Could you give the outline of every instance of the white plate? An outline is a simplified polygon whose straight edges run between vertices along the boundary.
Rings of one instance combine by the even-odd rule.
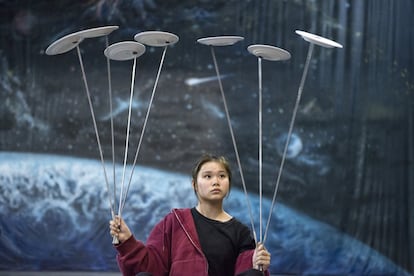
[[[171,33],[159,31],[145,31],[147,32],[142,32],[135,35],[134,38],[136,41],[145,45],[159,47],[170,45],[177,43],[179,39],[177,35]]]
[[[250,53],[258,57],[271,61],[278,61],[287,60],[291,58],[291,56],[289,52],[280,48],[274,46],[257,44],[255,45],[251,45],[247,48]]]
[[[119,42],[111,45],[107,47],[104,51],[105,56],[109,58],[109,59],[121,61],[133,59],[138,57],[145,53],[145,46],[142,44],[138,42],[132,41],[126,41],[122,42]]]
[[[119,28],[118,26],[106,26],[104,27],[100,27],[84,30],[69,34],[57,40],[50,45],[46,50],[46,55],[54,55],[61,54],[67,52],[71,50],[77,46],[86,38],[92,38],[107,35],[113,31]]]
[[[46,54],[49,55],[55,55],[65,53],[71,50],[76,47],[81,43],[84,38],[82,37],[77,33],[72,33],[61,38],[52,43],[46,50]]]
[[[105,26],[103,27],[92,28],[90,29],[84,30],[77,32],[81,37],[86,38],[93,38],[108,35],[115,30],[116,30],[120,27],[116,26]]]
[[[214,37],[211,37],[201,38],[197,40],[198,43],[210,46],[229,46],[234,44],[240,41],[244,40],[244,37],[238,36],[218,36]]]
[[[344,47],[340,44],[336,42],[326,38],[322,37],[318,35],[312,34],[307,32],[296,30],[295,32],[303,37],[303,39],[309,42],[323,47],[330,48],[334,48],[334,47],[338,48],[342,48]]]

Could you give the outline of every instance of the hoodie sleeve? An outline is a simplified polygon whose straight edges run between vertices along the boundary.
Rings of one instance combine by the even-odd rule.
[[[134,276],[140,272],[149,272],[156,275],[168,274],[168,267],[169,251],[166,247],[166,236],[164,232],[165,221],[162,221],[154,227],[149,236],[147,241],[147,245],[140,241],[136,240],[134,236],[132,236],[124,242],[116,247],[118,252],[117,259],[118,265],[124,276]]]
[[[254,250],[246,250],[239,254],[239,255],[236,262],[235,271],[235,275],[240,276],[251,276],[262,275],[269,276],[270,274],[268,270],[261,272],[257,270],[253,269],[252,257],[253,257]]]

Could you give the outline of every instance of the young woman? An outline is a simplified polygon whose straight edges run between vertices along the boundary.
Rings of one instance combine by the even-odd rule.
[[[135,239],[124,220],[118,217],[110,221],[110,234],[117,237],[121,244],[114,246],[118,252],[117,259],[119,267],[123,274],[134,276],[141,272],[146,272],[150,275],[208,276],[251,275],[269,275],[267,270],[270,264],[270,254],[262,244],[255,244],[249,229],[223,209],[223,201],[230,191],[231,181],[231,171],[228,163],[224,157],[204,155],[196,164],[192,172],[192,185],[198,200],[196,207],[183,209],[174,209],[167,215],[154,227],[149,236],[146,244]]]

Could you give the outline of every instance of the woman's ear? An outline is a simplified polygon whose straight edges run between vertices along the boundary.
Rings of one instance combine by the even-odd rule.
[[[195,181],[193,180],[192,179],[192,183],[193,189],[196,193],[197,191],[197,186]]]

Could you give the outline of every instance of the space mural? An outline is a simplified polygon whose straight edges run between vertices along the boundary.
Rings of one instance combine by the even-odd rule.
[[[128,184],[123,215],[138,239],[145,240],[153,226],[173,208],[195,206],[196,199],[191,187],[190,173],[193,163],[202,153],[211,152],[228,156],[234,171],[232,190],[225,207],[228,212],[248,225],[253,218],[254,228],[271,217],[265,246],[272,254],[271,273],[277,275],[408,275],[413,272],[413,178],[414,80],[412,76],[414,35],[411,29],[414,7],[410,1],[277,1],[182,1],[138,0],[42,1],[0,1],[0,96],[0,271],[118,271],[108,225],[111,203],[116,205],[123,184]],[[163,33],[162,41],[137,35]],[[246,202],[250,202],[253,214],[251,218]],[[262,221],[259,217],[261,203],[263,208]]]

